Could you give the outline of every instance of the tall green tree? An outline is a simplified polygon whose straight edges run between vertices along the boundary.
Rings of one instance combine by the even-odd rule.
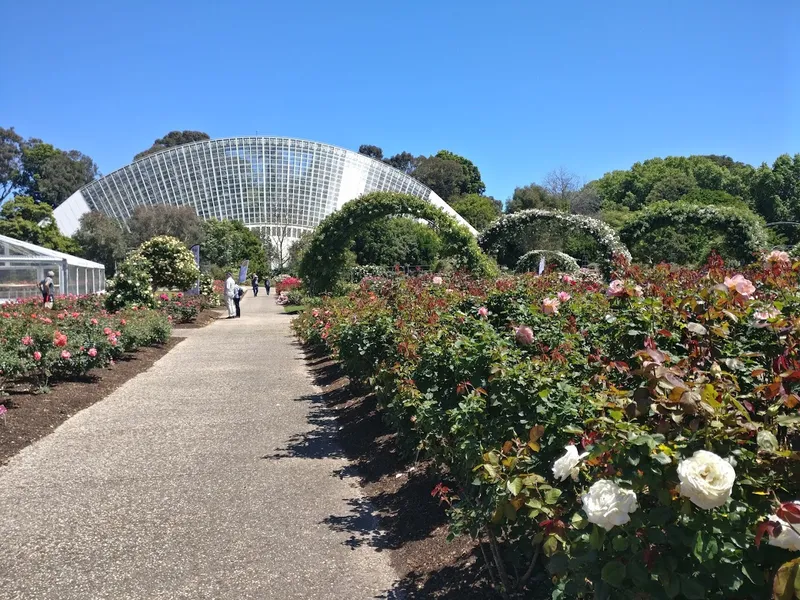
[[[552,195],[547,189],[540,185],[533,183],[527,186],[519,187],[515,188],[512,198],[507,201],[506,212],[511,213],[529,209],[566,210],[568,209],[560,197]]]
[[[13,127],[7,129],[0,127],[0,202],[6,199],[18,183],[22,169],[22,148],[23,138],[16,133]]]
[[[468,186],[468,179],[461,165],[457,161],[444,159],[436,157],[428,157],[420,160],[412,176],[435,192],[440,197],[446,201],[453,197],[461,194]]]
[[[469,194],[455,197],[450,200],[451,207],[457,212],[477,230],[482,231],[487,228],[490,224],[501,216],[502,212],[502,203],[493,198],[476,194]]]
[[[135,208],[127,224],[130,231],[130,246],[135,247],[156,236],[169,236],[178,238],[188,246],[203,242],[203,228],[202,221],[197,215],[195,209],[189,206],[155,205],[153,206],[139,206]]]
[[[383,152],[381,148],[377,146],[373,145],[365,145],[367,144],[359,146],[358,153],[369,157],[378,160],[383,160]]]
[[[137,160],[151,154],[168,148],[199,141],[209,140],[210,136],[205,132],[185,130],[182,131],[176,130],[170,132],[163,137],[156,139],[151,147],[135,155],[133,160]]]
[[[128,236],[119,223],[104,213],[97,211],[93,211],[81,216],[80,225],[73,238],[81,248],[80,255],[85,258],[104,264],[106,268],[106,277],[114,276],[118,263],[122,262],[128,250]]]
[[[3,204],[0,210],[0,234],[55,250],[78,255],[80,249],[77,243],[60,232],[53,216],[53,209],[49,204],[36,202],[31,196],[17,196]]]
[[[68,198],[72,193],[93,180],[98,176],[98,168],[92,159],[76,150],[64,151],[33,137],[22,144],[21,171],[17,179],[17,184],[23,194],[33,197],[36,201],[46,203],[55,208]]]
[[[481,178],[481,174],[476,165],[466,158],[447,150],[440,150],[435,156],[440,159],[456,162],[461,166],[464,178],[460,191],[461,194],[477,194],[482,195],[485,191],[486,187]]]
[[[383,162],[411,176],[415,171],[420,161],[424,159],[424,157],[414,157],[411,153],[403,151],[403,152],[397,154],[383,160]]]
[[[205,268],[215,268],[220,269],[237,268],[243,260],[249,260],[249,273],[257,273],[262,276],[270,272],[266,254],[262,240],[258,233],[248,228],[240,221],[210,219],[203,222],[204,241],[201,247],[201,265]]]

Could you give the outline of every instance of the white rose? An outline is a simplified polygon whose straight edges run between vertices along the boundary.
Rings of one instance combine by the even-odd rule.
[[[608,530],[618,525],[622,525],[630,521],[630,514],[636,511],[638,507],[636,493],[630,490],[626,490],[609,480],[602,480],[593,484],[586,494],[582,495],[583,508],[587,515],[588,521]]]
[[[731,493],[736,474],[732,465],[714,453],[700,449],[694,453],[692,457],[681,462],[677,467],[677,471],[680,482],[680,491],[681,495],[688,497],[694,504],[706,510],[719,507],[725,504]]]
[[[554,475],[556,479],[563,481],[570,477],[577,481],[580,461],[588,455],[588,453],[579,454],[575,445],[569,445],[565,447],[566,453],[560,458],[554,462],[552,469]]]
[[[797,530],[792,528],[791,524],[779,518],[774,514],[768,519],[781,525],[781,533],[775,537],[769,536],[769,544],[789,550],[796,551],[800,551],[800,534]],[[800,501],[795,501],[792,503],[800,507]],[[796,524],[794,527],[800,529]]]

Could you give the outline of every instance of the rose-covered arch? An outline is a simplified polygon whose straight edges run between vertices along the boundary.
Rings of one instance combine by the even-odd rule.
[[[601,221],[590,217],[537,209],[530,209],[503,216],[492,224],[479,238],[479,245],[487,252],[496,254],[502,243],[514,239],[522,234],[529,228],[538,224],[554,226],[565,234],[583,233],[593,238],[600,248],[602,256],[598,257],[602,270],[606,275],[610,274],[616,261],[630,262],[631,255],[613,228]]]
[[[555,265],[556,270],[561,272],[572,273],[579,271],[579,265],[573,257],[565,253],[559,251],[545,250],[533,250],[524,254],[518,261],[515,268],[516,271],[521,273],[538,271],[540,262],[543,256],[547,265]]]
[[[727,238],[729,250],[734,254],[736,259],[744,263],[749,263],[761,253],[768,243],[765,229],[757,217],[732,207],[711,205],[698,205],[678,202],[674,203],[661,202],[652,205],[641,212],[621,229],[620,236],[628,246],[632,248],[649,233],[660,228],[671,227],[679,230],[684,225],[702,225],[722,234]]]
[[[471,232],[446,213],[426,201],[407,194],[388,192],[373,192],[346,203],[340,210],[328,216],[315,230],[311,242],[300,263],[300,274],[312,295],[332,290],[345,271],[345,253],[358,231],[371,222],[393,216],[408,215],[428,221],[442,239],[443,245],[443,255],[454,261],[456,267],[468,270],[480,275],[491,275],[496,268],[491,261],[481,250]]]

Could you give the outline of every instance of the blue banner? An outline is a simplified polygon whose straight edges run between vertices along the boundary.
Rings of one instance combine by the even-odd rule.
[[[247,276],[247,273],[249,264],[249,260],[244,260],[241,265],[239,275],[239,282],[240,284],[244,282]]]

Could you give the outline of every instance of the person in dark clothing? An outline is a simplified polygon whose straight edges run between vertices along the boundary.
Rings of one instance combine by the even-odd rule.
[[[54,283],[53,279],[54,275],[54,271],[48,271],[45,278],[38,284],[43,297],[43,303],[46,307],[49,302],[51,308],[54,295]]]
[[[269,297],[270,293],[270,288],[271,286],[269,278],[267,277],[264,282],[266,293]]]
[[[244,294],[244,290],[240,285],[236,284],[234,288],[234,293],[233,300],[235,307],[235,317],[239,319],[241,315],[240,308],[240,301]]]
[[[258,295],[259,283],[259,279],[257,274],[253,274],[252,279],[252,285],[254,297]]]

